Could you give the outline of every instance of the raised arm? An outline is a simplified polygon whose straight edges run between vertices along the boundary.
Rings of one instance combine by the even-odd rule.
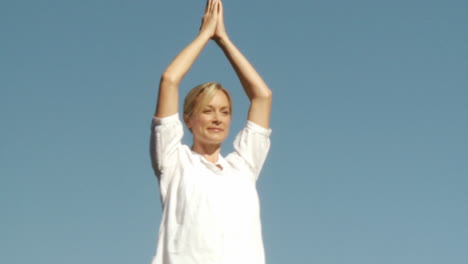
[[[266,128],[270,127],[269,126],[272,97],[272,93],[265,82],[246,58],[230,40],[226,32],[224,24],[222,0],[217,0],[219,3],[219,10],[218,21],[214,38],[219,47],[221,48],[233,67],[249,99],[251,103],[248,115],[248,120]]]
[[[168,66],[162,75],[160,80],[158,98],[155,116],[160,118],[172,115],[178,112],[178,87],[183,78],[208,42],[214,35],[219,14],[219,0],[208,0],[199,33],[193,41],[180,52]]]

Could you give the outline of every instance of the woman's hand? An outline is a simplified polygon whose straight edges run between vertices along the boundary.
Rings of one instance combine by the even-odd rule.
[[[173,60],[162,74],[159,87],[158,99],[155,116],[162,118],[178,113],[178,88],[180,83],[208,42],[214,38],[219,16],[219,10],[220,0],[207,0],[207,2],[199,33],[192,42],[183,49]]]
[[[268,129],[269,123],[272,99],[272,93],[268,86],[250,63],[229,38],[226,32],[224,24],[223,9],[221,0],[216,0],[219,1],[218,8],[218,18],[215,32],[213,37],[212,37],[223,51],[230,62],[238,77],[245,91],[251,102],[247,119]]]
[[[226,32],[224,22],[224,18],[223,13],[224,15],[222,1],[220,0],[216,0],[219,2],[218,7],[218,18],[216,28],[213,39],[217,41],[217,40],[226,39],[228,36]]]
[[[207,34],[209,38],[213,38],[215,34],[219,17],[219,9],[220,1],[218,0],[207,0],[207,2],[204,15],[202,19],[202,21],[200,29],[200,34]]]

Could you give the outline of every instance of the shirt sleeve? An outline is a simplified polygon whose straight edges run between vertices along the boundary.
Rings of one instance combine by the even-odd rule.
[[[251,121],[247,121],[245,128],[238,134],[234,142],[234,155],[238,156],[249,168],[253,174],[254,180],[257,180],[259,175],[267,156],[270,146],[270,141],[271,129],[267,129]]]
[[[164,195],[171,180],[173,175],[171,172],[177,163],[178,159],[178,152],[181,146],[181,142],[183,135],[183,127],[178,117],[178,113],[170,116],[162,118],[153,117],[151,128],[150,151],[151,158],[153,169],[159,181],[161,192]]]

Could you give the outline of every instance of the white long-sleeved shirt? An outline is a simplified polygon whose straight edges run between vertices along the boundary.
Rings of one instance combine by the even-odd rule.
[[[234,142],[234,152],[223,158],[220,154],[217,164],[213,164],[181,143],[183,135],[183,128],[177,114],[169,117],[153,119],[151,137],[151,153],[153,168],[158,179],[163,207],[163,213],[156,252],[151,264],[264,264],[265,260],[262,237],[259,201],[255,185],[269,149],[271,131],[248,120],[246,126],[237,136]]]

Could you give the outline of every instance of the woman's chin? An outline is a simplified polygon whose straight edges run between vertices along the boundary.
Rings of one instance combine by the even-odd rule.
[[[222,135],[210,135],[209,137],[205,137],[204,139],[200,141],[200,143],[210,145],[221,145],[224,141],[226,138],[226,136]]]

